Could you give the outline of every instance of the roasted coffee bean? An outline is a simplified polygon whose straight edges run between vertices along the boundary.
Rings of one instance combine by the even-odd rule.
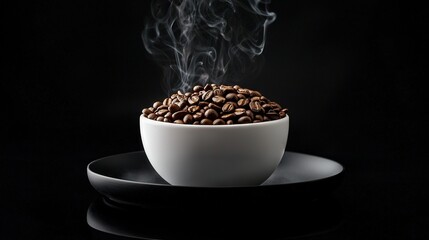
[[[163,105],[165,105],[169,106],[171,104],[172,100],[171,98],[165,98],[163,102]]]
[[[243,98],[245,99],[241,99],[237,102],[238,106],[243,107],[244,107],[250,103],[250,100],[247,98]]]
[[[280,118],[279,114],[275,111],[273,110],[269,110],[266,114],[266,116],[272,120],[276,120]]]
[[[252,121],[250,117],[248,116],[244,116],[240,117],[237,121],[237,123],[242,124],[247,123],[251,123]]]
[[[204,118],[206,119],[201,120],[200,124],[203,125],[212,125],[213,124],[212,120],[208,119]]]
[[[163,104],[161,103],[163,102],[158,101],[153,104],[153,108],[156,109]]]
[[[211,102],[208,106],[208,108],[211,108],[217,111],[218,112],[219,112],[223,109],[221,107],[216,104],[212,103]]]
[[[183,119],[183,121],[185,124],[189,124],[193,122],[193,120],[194,120],[192,115],[191,114],[187,114]]]
[[[235,108],[233,103],[232,102],[228,102],[224,104],[221,110],[225,113],[228,113],[234,111]]]
[[[237,94],[237,98],[240,99],[244,99],[247,97],[245,95],[241,94]]]
[[[193,115],[193,119],[198,121],[202,119],[203,114],[200,112],[198,112]]]
[[[144,108],[142,112],[143,114],[147,116],[148,115],[153,112],[151,111],[147,108]]]
[[[225,94],[232,93],[232,92],[236,92],[236,90],[231,86],[223,85],[219,88],[222,89]]]
[[[198,121],[194,121],[193,124],[195,125],[199,125],[201,123]]]
[[[222,104],[224,103],[226,99],[224,97],[220,96],[214,96],[212,99],[213,102],[217,104]]]
[[[205,101],[207,101],[213,97],[213,91],[211,90],[206,91],[202,96],[202,99]]]
[[[212,86],[210,84],[206,84],[203,89],[206,91],[211,90],[212,90]]]
[[[282,109],[281,105],[271,101],[260,93],[259,91],[243,88],[237,85],[231,86],[227,85],[207,84],[204,87],[200,85],[194,86],[190,92],[183,92],[180,90],[168,97],[154,103],[151,107],[142,109],[142,115],[146,118],[159,121],[189,124],[212,124],[216,125],[227,124],[255,123],[274,120],[286,117],[288,112],[287,108]]]
[[[193,95],[188,98],[188,102],[190,105],[194,105],[194,104],[198,103],[199,99],[199,96],[197,95]]]
[[[209,102],[201,101],[197,104],[201,107],[199,108],[202,108],[209,105]]]
[[[224,92],[223,90],[219,89],[214,89],[213,92],[214,95],[217,96],[223,96]]]
[[[193,91],[196,92],[202,91],[204,88],[200,85],[196,85],[193,87]]]
[[[157,115],[154,113],[150,113],[152,114],[149,114],[147,118],[152,119],[153,120],[157,118]]]
[[[166,118],[172,118],[172,113],[171,112],[167,112],[164,116]]]
[[[218,118],[219,115],[216,110],[212,109],[208,109],[204,114],[206,118],[213,120]]]
[[[168,114],[168,110],[166,109],[161,109],[157,111],[156,110],[156,115],[160,116],[164,116],[167,112]]]
[[[263,121],[263,116],[258,114],[259,115],[255,115],[254,118],[256,120]]]
[[[235,93],[229,93],[225,96],[226,100],[231,101],[237,101],[238,99],[237,94]]]
[[[259,112],[263,109],[262,106],[261,106],[259,101],[251,101],[249,104],[250,109],[254,112]]]
[[[250,117],[252,121],[254,119],[254,115],[252,111],[250,110],[246,110],[246,115]]]
[[[231,119],[235,118],[235,114],[233,113],[229,113],[231,114],[226,114],[221,116],[222,119],[227,120],[233,120]]]
[[[237,93],[242,94],[246,96],[249,96],[250,95],[250,91],[247,89],[239,88],[237,91]]]
[[[200,108],[198,105],[194,105],[189,107],[188,108],[188,112],[193,113],[197,112]]]
[[[217,119],[213,121],[213,125],[225,125],[225,121],[222,119]]]
[[[174,103],[172,104],[168,107],[168,110],[172,113],[174,113],[180,110],[181,109],[180,106]]]
[[[184,116],[188,114],[186,111],[177,111],[179,112],[175,112],[172,116],[173,120],[183,119]]]
[[[250,96],[253,97],[258,96],[256,97],[261,97],[262,96],[260,92],[253,90],[250,91]]]
[[[237,116],[241,116],[246,114],[246,109],[242,108],[237,108],[236,110],[235,108],[234,114]]]

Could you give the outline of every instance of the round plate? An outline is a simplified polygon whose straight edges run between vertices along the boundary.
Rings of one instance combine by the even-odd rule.
[[[292,152],[285,152],[282,160],[278,167],[268,179],[262,184],[257,186],[236,187],[197,187],[175,186],[169,184],[160,177],[152,167],[144,152],[140,151],[109,156],[94,161],[87,165],[87,172],[90,183],[97,191],[110,200],[120,204],[132,205],[146,207],[166,207],[212,205],[250,205],[273,204],[277,202],[281,202],[286,199],[290,201],[294,200],[313,199],[330,192],[339,184],[343,174],[343,166],[332,160],[310,155]]]

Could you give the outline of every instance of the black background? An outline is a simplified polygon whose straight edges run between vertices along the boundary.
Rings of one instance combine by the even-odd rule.
[[[429,23],[427,8],[407,2],[355,1],[285,1],[275,0],[270,7],[279,17],[268,29],[266,48],[263,54],[264,62],[259,75],[239,82],[242,86],[260,90],[263,94],[288,108],[291,124],[287,150],[317,155],[333,159],[345,165],[347,172],[343,185],[336,191],[335,197],[344,213],[343,224],[334,231],[309,238],[313,239],[360,239],[370,237],[381,239],[425,239],[429,237],[428,185],[427,122],[427,89],[423,86],[428,80],[428,57]],[[3,143],[0,162],[2,205],[0,217],[1,231],[8,240],[39,237],[62,239],[90,239],[92,235],[85,219],[87,207],[98,195],[86,179],[86,164],[99,157],[142,149],[138,125],[138,119],[141,109],[166,95],[161,84],[161,71],[145,51],[141,39],[145,19],[149,16],[149,1],[36,1],[23,3],[2,3],[2,57],[5,61],[1,65],[3,101],[2,128]]]

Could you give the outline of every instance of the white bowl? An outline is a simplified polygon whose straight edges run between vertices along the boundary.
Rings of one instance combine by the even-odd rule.
[[[276,120],[258,123],[227,125],[194,125],[167,123],[152,120],[140,115],[140,126],[141,136],[145,152],[150,162],[159,175],[171,185],[209,187],[242,186],[260,185],[273,173],[280,162],[284,153],[287,141],[289,126],[289,116]]]

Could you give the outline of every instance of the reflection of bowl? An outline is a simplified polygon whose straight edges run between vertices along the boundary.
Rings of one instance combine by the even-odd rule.
[[[145,151],[150,162],[159,175],[172,185],[217,187],[224,186],[243,186],[258,185],[264,182],[272,173],[278,165],[284,153],[287,141],[289,126],[289,117],[267,122],[231,125],[193,125],[166,123],[148,119],[141,115],[140,120],[141,135]]]

